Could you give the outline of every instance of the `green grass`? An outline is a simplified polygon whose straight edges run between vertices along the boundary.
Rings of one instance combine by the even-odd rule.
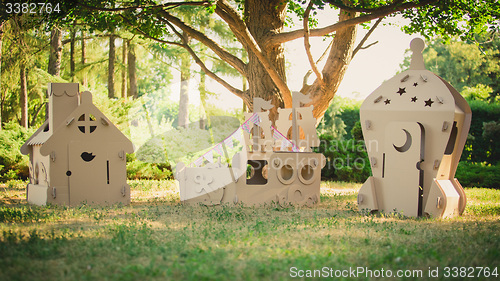
[[[262,208],[218,206],[210,207],[181,205],[174,183],[170,181],[131,181],[133,203],[128,206],[92,207],[84,205],[72,208],[57,206],[40,207],[27,205],[24,199],[24,182],[10,182],[0,187],[0,280],[289,280],[290,268],[307,269],[366,267],[372,270],[422,270],[424,278],[407,278],[403,280],[426,280],[429,268],[439,267],[441,277],[431,280],[451,280],[443,277],[445,266],[500,267],[500,190],[467,189],[468,205],[463,217],[444,220],[422,218],[418,219],[392,215],[364,215],[357,212],[356,197],[360,184],[323,182],[321,203],[312,208],[284,207],[270,207]],[[376,280],[362,275],[344,280]],[[477,280],[495,280],[490,277]]]

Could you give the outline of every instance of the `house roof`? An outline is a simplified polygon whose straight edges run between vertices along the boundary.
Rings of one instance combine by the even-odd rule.
[[[49,133],[46,129],[50,121],[46,120],[28,140],[22,145],[21,149],[20,149],[22,154],[27,155],[29,154],[31,150],[29,148],[30,146],[43,144],[47,141],[50,136],[50,131]]]
[[[122,147],[115,147],[121,149],[128,153],[133,153],[134,150],[132,142],[110,121],[105,116],[92,102],[92,94],[87,91],[80,94],[80,105],[67,117],[66,122],[57,128],[49,137],[41,148],[41,155],[48,155],[53,150],[58,150],[61,144],[77,138],[83,142],[97,140],[101,140],[107,142],[113,142],[118,144]]]
[[[43,144],[47,141],[51,134],[48,132],[42,131],[38,134],[34,135],[34,137],[28,141],[27,142],[28,145],[39,145]]]

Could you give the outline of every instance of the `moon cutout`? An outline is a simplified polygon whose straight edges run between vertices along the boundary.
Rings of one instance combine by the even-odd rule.
[[[397,146],[393,144],[394,147],[397,151],[402,153],[408,151],[411,146],[412,142],[412,139],[411,135],[407,130],[403,129],[402,129],[406,134],[406,142],[401,146]]]

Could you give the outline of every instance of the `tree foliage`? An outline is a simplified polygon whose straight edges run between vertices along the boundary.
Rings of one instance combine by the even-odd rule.
[[[500,163],[500,148],[498,140],[500,117],[500,103],[491,104],[480,100],[468,100],[472,111],[472,115],[471,126],[469,132],[469,136],[461,159],[471,162],[484,162],[495,165]]]
[[[458,38],[452,38],[447,41],[441,38],[433,39],[424,50],[424,61],[427,69],[435,73],[447,81],[466,97],[473,99],[483,99],[494,102],[500,94],[500,34],[495,32],[483,35],[475,35],[472,40],[462,40]],[[410,60],[410,56],[408,55],[401,67],[405,69],[409,67]]]
[[[304,85],[301,92],[309,94],[315,107],[314,115],[319,118],[323,116],[335,94],[352,57],[366,42],[365,37],[357,47],[354,43],[356,38],[356,25],[399,14],[411,21],[404,29],[407,33],[420,33],[429,38],[437,34],[446,38],[457,35],[470,39],[473,34],[498,29],[500,9],[497,1],[479,0],[377,0],[368,1],[320,0],[305,1],[301,0],[288,1],[240,0],[162,2],[150,0],[115,1],[91,0],[75,4],[63,1],[67,16],[54,19],[63,22],[71,18],[78,18],[93,29],[105,31],[121,27],[145,38],[153,39],[163,44],[175,45],[185,49],[206,74],[243,100],[251,110],[253,97],[270,98],[276,107],[291,107],[291,92],[286,83],[286,72],[283,67],[284,55],[282,44],[293,40],[306,38],[304,44],[309,55],[311,66],[317,78],[312,85]],[[196,16],[222,19],[227,24],[240,48],[244,49],[245,53],[237,53],[225,47],[221,40],[211,32],[201,32],[200,27],[189,23],[178,15],[186,11]],[[216,56],[248,80],[248,89],[239,88],[208,68],[195,49],[195,44],[203,44]],[[333,42],[324,66],[321,70],[315,65],[313,56],[308,51],[308,36],[333,36]],[[339,11],[339,21],[332,20],[330,25],[320,28],[316,27],[315,14],[323,11],[328,6]],[[286,19],[292,14],[304,19],[302,27],[292,27],[292,21]],[[285,24],[296,29],[285,32]],[[182,36],[187,35],[194,40],[188,42]],[[379,21],[370,26],[375,29]]]

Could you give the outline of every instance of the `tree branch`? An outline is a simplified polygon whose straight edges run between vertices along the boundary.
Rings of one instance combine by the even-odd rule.
[[[234,87],[221,78],[213,72],[208,69],[203,62],[196,54],[188,44],[183,44],[183,47],[188,51],[195,61],[206,74],[213,79],[223,86],[232,93],[239,97],[243,99],[245,92],[242,91]]]
[[[210,5],[210,1],[197,1],[175,2],[170,2],[163,4],[158,5],[142,6],[135,6],[116,8],[112,8],[96,7],[87,5],[79,1],[77,5],[87,9],[100,11],[115,12],[132,10],[141,9],[152,8],[150,9],[157,8],[170,8],[174,7],[174,8],[182,5],[189,6],[205,6]]]
[[[247,50],[255,55],[264,68],[282,95],[285,107],[292,107],[292,98],[291,93],[283,78],[279,75],[277,71],[266,57],[246,26],[246,25],[233,8],[228,4],[226,0],[219,0],[217,3],[216,13],[227,22],[230,28],[239,38],[239,39]]]
[[[243,46],[248,53],[253,52],[253,44],[258,46],[255,40],[251,34],[244,20],[240,16],[238,12],[225,0],[219,0],[217,4],[215,12],[229,27],[235,36],[238,40]]]
[[[170,22],[166,22],[172,30],[184,43],[181,43],[170,41],[163,40],[152,36],[135,27],[135,29],[146,37],[161,43],[169,44],[181,47],[188,51],[195,61],[206,74],[227,89],[232,93],[239,97],[243,99],[244,92],[236,88],[231,85],[214,73],[208,69],[201,59],[200,59],[188,44],[184,36],[180,33],[172,26]],[[122,18],[130,24],[130,22],[122,16]]]
[[[240,17],[238,13],[229,5],[222,1],[218,1],[216,7],[215,12],[218,16],[222,18],[224,22],[226,22],[229,27],[235,36],[238,40],[243,46],[247,52],[251,51],[250,44],[252,43],[247,41],[247,37],[243,35],[249,31],[244,21]]]
[[[30,127],[34,124],[35,124],[36,119],[40,111],[45,105],[45,103],[43,103],[38,107],[35,106],[35,110],[32,117],[31,121],[29,123],[29,127]]]
[[[182,44],[187,45],[189,40],[188,39],[187,37],[182,34],[178,31],[177,30],[170,22],[166,21],[166,23],[175,34],[181,39],[182,43]]]
[[[181,43],[170,41],[165,40],[154,37],[143,31],[132,24],[127,18],[122,15],[120,15],[122,19],[134,29],[141,34],[147,38],[151,39],[160,43],[168,44],[183,47],[183,46]]]
[[[370,44],[365,47],[362,46],[377,27],[383,19],[383,17],[380,17],[370,29],[368,32],[363,38],[358,45],[354,50],[352,55],[351,58],[352,59],[360,49],[364,49],[368,48],[373,45],[377,43],[378,43],[378,41]]]
[[[324,0],[324,2],[326,2],[336,7],[350,12],[371,13],[384,9],[390,6],[394,7],[404,2],[404,0],[398,0],[393,2],[392,4],[379,7],[375,8],[361,8],[349,6],[345,4],[340,0]]]
[[[169,13],[163,10],[159,10],[162,17],[160,20],[171,23],[178,27],[183,31],[188,34],[193,38],[199,41],[215,52],[218,56],[229,64],[233,67],[244,76],[246,76],[246,64],[237,57],[230,53],[224,49],[217,43],[209,38],[204,34],[187,25],[179,19],[173,16]]]
[[[319,71],[315,62],[312,56],[310,48],[309,35],[309,25],[308,27],[309,16],[311,9],[313,5],[313,1],[311,0],[310,1],[304,13],[303,19],[304,35],[304,45],[308,59],[312,69],[316,75],[319,82],[321,86],[324,86],[323,76],[320,71]]]
[[[342,28],[358,24],[389,15],[394,13],[413,8],[416,8],[435,3],[439,2],[441,0],[423,0],[418,3],[409,2],[401,4],[398,2],[381,8],[369,14],[367,14],[336,23],[326,27],[310,30],[310,36],[323,36],[334,32]],[[267,44],[276,44],[283,43],[297,39],[303,37],[304,33],[304,29],[297,30],[271,35],[269,39],[267,40]]]
[[[320,57],[316,62],[316,64],[317,64],[323,60],[326,56],[327,55],[329,50],[332,46],[334,41],[332,40],[327,47],[323,53]],[[313,72],[312,70],[308,70],[304,76],[303,79],[303,86],[301,87],[305,88],[307,85],[307,81],[309,77],[312,73]],[[302,93],[302,90],[301,91]]]
[[[361,50],[367,49],[374,45],[375,45],[379,43],[379,41],[374,41],[376,42],[373,42],[365,46],[358,48]]]

